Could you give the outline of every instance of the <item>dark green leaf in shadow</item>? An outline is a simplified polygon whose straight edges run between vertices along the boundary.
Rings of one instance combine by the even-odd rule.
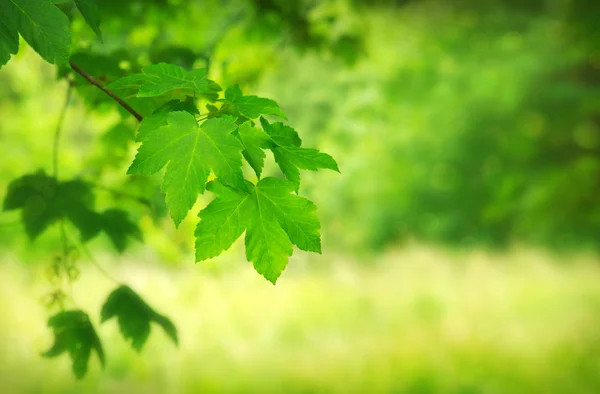
[[[62,218],[66,218],[78,229],[82,242],[86,242],[97,236],[102,230],[106,233],[117,250],[121,252],[125,249],[128,239],[133,238],[141,240],[141,233],[137,225],[131,221],[125,211],[117,209],[110,209],[101,213],[94,211],[94,193],[90,184],[78,179],[60,182],[53,177],[46,175],[43,171],[21,177],[14,180],[10,183],[3,204],[4,210],[21,210],[21,219],[29,239],[34,240],[50,226]]]
[[[129,341],[134,349],[139,352],[143,347],[151,331],[151,323],[153,322],[159,325],[171,339],[176,344],[178,344],[177,330],[171,321],[165,316],[158,313],[145,302],[139,295],[126,285],[122,285],[110,294],[102,308],[101,313],[101,320],[103,323],[115,316],[118,320],[119,328],[124,338]]]
[[[47,61],[54,64],[64,64],[68,63],[71,41],[71,34],[69,28],[69,21],[66,15],[58,8],[47,0],[0,0],[0,12],[2,16],[4,28],[8,27],[9,37],[12,44],[10,48],[14,50],[14,27],[16,26],[18,31],[28,44],[43,58]]]
[[[77,7],[86,22],[92,29],[101,41],[102,39],[102,35],[99,27],[100,23],[100,18],[98,5],[96,0],[74,0]]]
[[[118,209],[110,209],[102,212],[102,228],[109,238],[114,246],[119,252],[123,252],[126,248],[127,244],[129,238],[134,238],[141,241],[142,237],[141,232],[138,226],[130,220],[126,211]]]
[[[48,325],[53,331],[55,337],[53,346],[41,355],[48,358],[56,357],[67,351],[72,361],[72,369],[76,377],[80,379],[85,375],[88,369],[88,364],[92,351],[95,351],[103,367],[105,363],[105,357],[101,342],[87,314],[80,310],[61,311],[48,320]]]
[[[19,44],[19,40],[17,24],[17,19],[18,15],[15,9],[6,2],[0,1],[0,13],[3,17],[0,20],[0,67],[8,62],[11,55],[18,53]]]

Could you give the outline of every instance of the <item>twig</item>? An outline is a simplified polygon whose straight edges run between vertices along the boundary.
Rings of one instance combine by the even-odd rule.
[[[53,174],[56,179],[58,176],[58,170],[59,150],[59,146],[62,126],[69,103],[71,98],[72,88],[70,84],[67,89],[66,98],[60,114],[58,119],[54,135],[53,152]]]
[[[97,80],[71,61],[70,60],[70,65],[73,70],[79,74],[88,81],[88,82],[97,87],[109,96],[114,100],[132,115],[139,121],[142,121],[143,119],[142,115],[141,115],[122,99],[114,93],[106,88]]]
[[[70,101],[72,92],[72,87],[69,83],[64,104],[58,118],[54,135],[53,150],[52,157],[53,155],[53,175],[57,180],[58,176],[59,162],[60,141],[62,126]],[[65,231],[65,226],[64,217],[59,217],[59,226],[62,248],[61,264],[64,268],[67,258],[68,260],[69,247]],[[72,289],[70,286],[70,296],[73,301]],[[57,288],[62,292],[61,285]]]
[[[112,194],[113,196],[123,198],[127,198],[137,202],[148,207],[151,207],[152,203],[147,199],[143,197],[128,193],[111,188],[103,185],[88,181],[85,182],[94,188],[105,191]]]
[[[85,245],[81,242],[75,237],[68,233],[67,235],[73,243],[89,260],[106,278],[120,285],[120,282],[111,275],[102,267],[92,255]]]
[[[62,248],[63,246],[61,263],[66,273],[66,278],[68,289],[68,293],[65,293],[70,299],[72,303],[76,306],[76,304],[73,292],[72,279],[67,271],[67,260],[69,257],[69,246],[66,233],[66,227],[65,220],[62,216],[59,220],[59,225],[61,236]]]

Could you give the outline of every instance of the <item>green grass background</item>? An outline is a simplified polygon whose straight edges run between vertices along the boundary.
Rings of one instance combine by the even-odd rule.
[[[117,278],[128,283],[159,311],[170,316],[179,329],[180,345],[177,349],[156,326],[141,355],[134,352],[121,338],[114,320],[98,328],[107,352],[107,367],[102,372],[96,357],[91,358],[89,375],[83,381],[74,381],[67,356],[47,361],[38,355],[51,345],[52,338],[44,323],[47,313],[39,301],[48,289],[43,268],[25,269],[9,255],[4,255],[0,275],[0,393],[191,393],[214,392],[253,393],[594,393],[600,391],[600,266],[595,258],[587,255],[554,257],[539,251],[520,249],[501,254],[450,251],[415,245],[373,258],[369,266],[342,255],[326,255],[316,260],[304,255],[296,257],[276,287],[256,275],[235,250],[211,264],[172,269],[140,259],[128,258],[110,268]],[[101,302],[116,285],[89,266],[72,288],[73,297],[89,311],[97,328]],[[99,256],[99,262],[108,261],[110,256]],[[217,270],[217,264],[228,266]]]

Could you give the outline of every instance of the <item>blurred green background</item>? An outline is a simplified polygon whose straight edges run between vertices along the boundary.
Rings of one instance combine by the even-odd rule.
[[[114,253],[107,239],[99,238],[88,244],[92,256],[76,256],[81,275],[69,291],[76,305],[88,311],[104,342],[108,362],[104,371],[93,356],[87,378],[75,381],[67,356],[47,361],[38,355],[52,344],[44,301],[53,287],[46,272],[60,250],[58,229],[52,228],[32,244],[24,235],[18,212],[0,212],[0,393],[132,393],[271,392],[294,393],[600,393],[600,203],[600,3],[596,0],[404,0],[272,0],[206,1],[164,0],[102,1],[104,42],[99,42],[81,19],[73,17],[73,32],[80,42],[72,58],[91,74],[106,82],[152,62],[167,61],[189,68],[210,66],[210,77],[225,86],[239,82],[246,91],[277,100],[307,145],[322,149],[336,158],[342,172],[304,173],[301,193],[315,201],[322,224],[323,255],[296,253],[275,287],[256,274],[244,258],[242,243],[209,262],[193,265],[193,231],[198,217],[190,214],[177,230],[168,217],[157,179],[124,176],[136,148],[133,139],[136,123],[101,93],[78,78],[64,121],[60,155],[60,179],[79,177],[97,183],[97,205],[127,208],[144,232],[144,242],[133,242],[125,254]],[[69,71],[44,63],[31,48],[23,48],[0,72],[0,199],[12,179],[40,169],[51,170],[53,133],[65,98]],[[93,265],[103,265],[115,279],[129,284],[159,311],[169,316],[179,329],[180,345],[178,349],[156,328],[140,355],[127,346],[113,321],[99,326],[99,307],[116,284]],[[193,212],[200,210],[211,198],[202,195]],[[143,114],[148,102],[129,100]],[[265,172],[279,175],[270,157]]]

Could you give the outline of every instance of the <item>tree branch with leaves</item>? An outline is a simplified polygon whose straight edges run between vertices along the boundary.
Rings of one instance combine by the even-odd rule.
[[[287,265],[294,248],[321,253],[320,226],[315,204],[298,195],[301,185],[300,170],[339,169],[333,157],[315,149],[305,148],[296,130],[281,121],[274,122],[266,117],[287,118],[281,107],[272,99],[243,94],[239,85],[229,86],[224,92],[220,85],[208,78],[206,69],[189,69],[163,62],[149,65],[105,84],[70,58],[71,42],[70,20],[64,12],[64,4],[72,4],[99,38],[101,37],[99,7],[95,0],[60,1],[61,8],[46,0],[0,0],[0,65],[6,64],[19,48],[19,34],[44,60],[62,67],[68,67],[102,92],[140,122],[135,139],[139,146],[127,173],[144,176],[156,174],[165,168],[161,188],[172,219],[177,227],[189,213],[199,196],[207,191],[217,196],[197,214],[200,220],[195,230],[195,261],[203,261],[218,256],[245,233],[246,256],[258,273],[274,284]],[[67,261],[69,247],[78,247],[96,264],[84,244],[104,232],[120,253],[126,248],[128,239],[142,239],[141,231],[123,209],[111,208],[100,212],[94,207],[94,185],[79,179],[59,180],[58,162],[62,120],[68,108],[71,91],[69,86],[68,95],[55,135],[52,176],[41,170],[15,179],[8,187],[3,206],[5,210],[20,210],[23,224],[30,239],[35,240],[51,227],[59,225],[63,242],[62,261]],[[55,344],[43,355],[53,357],[68,352],[73,362],[73,371],[78,378],[85,375],[93,351],[104,365],[105,358],[100,338],[88,314],[78,308],[66,309],[61,305],[61,311],[50,318],[48,324],[55,333]],[[177,343],[177,333],[172,321],[154,310],[128,286],[121,284],[109,295],[101,311],[101,322],[117,317],[122,334],[137,351],[141,350],[150,332],[150,322],[160,325],[172,340]],[[156,99],[157,105],[144,117],[128,102],[132,98]],[[272,152],[282,177],[262,176],[267,151]],[[207,102],[206,112],[201,113],[197,107],[201,100]],[[78,238],[68,234],[67,225],[78,230]],[[245,165],[255,174],[249,179],[243,175]]]

